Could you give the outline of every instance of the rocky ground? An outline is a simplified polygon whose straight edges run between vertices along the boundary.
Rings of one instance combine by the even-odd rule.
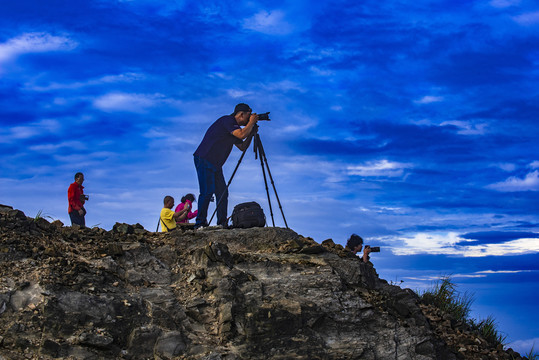
[[[181,231],[165,234],[148,232],[139,225],[116,224],[112,231],[66,227],[59,222],[27,218],[22,212],[0,205],[0,359],[222,359],[522,359],[518,354],[489,343],[435,308],[423,305],[412,291],[394,286],[379,278],[371,264],[362,263],[329,240],[318,243],[285,228],[261,228],[226,230]]]

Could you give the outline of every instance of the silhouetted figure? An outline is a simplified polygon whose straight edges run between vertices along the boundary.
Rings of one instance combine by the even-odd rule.
[[[346,245],[346,249],[350,251],[355,255],[359,252],[360,252],[363,246],[363,239],[359,236],[355,234],[352,234],[348,240]],[[366,246],[363,252],[363,256],[358,258],[362,261],[366,263],[368,262],[370,258],[369,255],[371,251],[370,247]]]
[[[222,167],[226,161],[234,145],[242,151],[247,149],[256,131],[255,125],[258,120],[258,116],[247,104],[239,103],[232,114],[223,116],[214,122],[208,129],[202,141],[194,153],[194,161],[198,177],[200,192],[198,203],[198,213],[195,224],[195,228],[208,226],[207,215],[210,199],[214,193],[218,202],[217,215],[217,224],[227,227],[228,192],[223,174]]]

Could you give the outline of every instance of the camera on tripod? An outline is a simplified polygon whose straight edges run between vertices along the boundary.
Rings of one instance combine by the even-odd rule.
[[[273,214],[273,210],[269,190],[268,183],[270,183],[273,188],[278,205],[283,218],[284,223],[287,229],[289,229],[281,204],[270,169],[264,149],[259,135],[257,131],[258,129],[258,124],[254,125],[255,132],[253,136],[253,148],[255,155],[255,159],[260,159],[260,163],[262,171],[270,213],[272,221],[273,227],[275,227],[275,222]],[[228,189],[238,169],[248,148],[244,149],[232,174],[225,188]],[[215,215],[224,196],[222,194],[217,202],[215,210],[209,221],[210,224]],[[263,120],[270,121],[269,112],[264,113],[258,114],[258,120]],[[266,171],[270,181],[266,177]],[[222,193],[226,195],[226,192]]]

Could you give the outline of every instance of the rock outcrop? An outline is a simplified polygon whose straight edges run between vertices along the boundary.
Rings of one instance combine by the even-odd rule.
[[[466,338],[466,329],[455,329],[452,343],[438,331],[436,311],[421,305],[414,292],[391,285],[379,278],[371,264],[363,264],[329,239],[319,244],[288,229],[264,228],[226,230],[180,231],[164,234],[148,232],[139,225],[117,224],[110,232],[98,228],[82,229],[40,219],[27,218],[22,212],[5,206],[0,208],[0,359],[42,359],[61,358],[84,359],[427,359],[512,359],[506,351]],[[475,348],[458,342],[459,337],[467,339]]]

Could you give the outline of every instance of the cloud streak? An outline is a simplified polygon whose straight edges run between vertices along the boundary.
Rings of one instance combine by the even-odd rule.
[[[32,32],[30,33],[25,33],[10,39],[3,43],[0,43],[0,65],[4,62],[12,60],[19,56],[26,54],[50,52],[55,51],[69,51],[74,49],[78,46],[77,42],[65,36],[57,36],[41,32]]]
[[[539,241],[536,236],[529,238],[520,238],[500,243],[492,243],[484,242],[480,244],[475,244],[476,240],[471,240],[461,236],[454,232],[447,233],[418,233],[397,239],[402,245],[390,247],[394,254],[399,255],[415,255],[420,254],[443,255],[469,257],[504,256],[514,255],[535,254],[539,253]],[[387,239],[386,237],[385,241],[398,241],[395,239]]]

